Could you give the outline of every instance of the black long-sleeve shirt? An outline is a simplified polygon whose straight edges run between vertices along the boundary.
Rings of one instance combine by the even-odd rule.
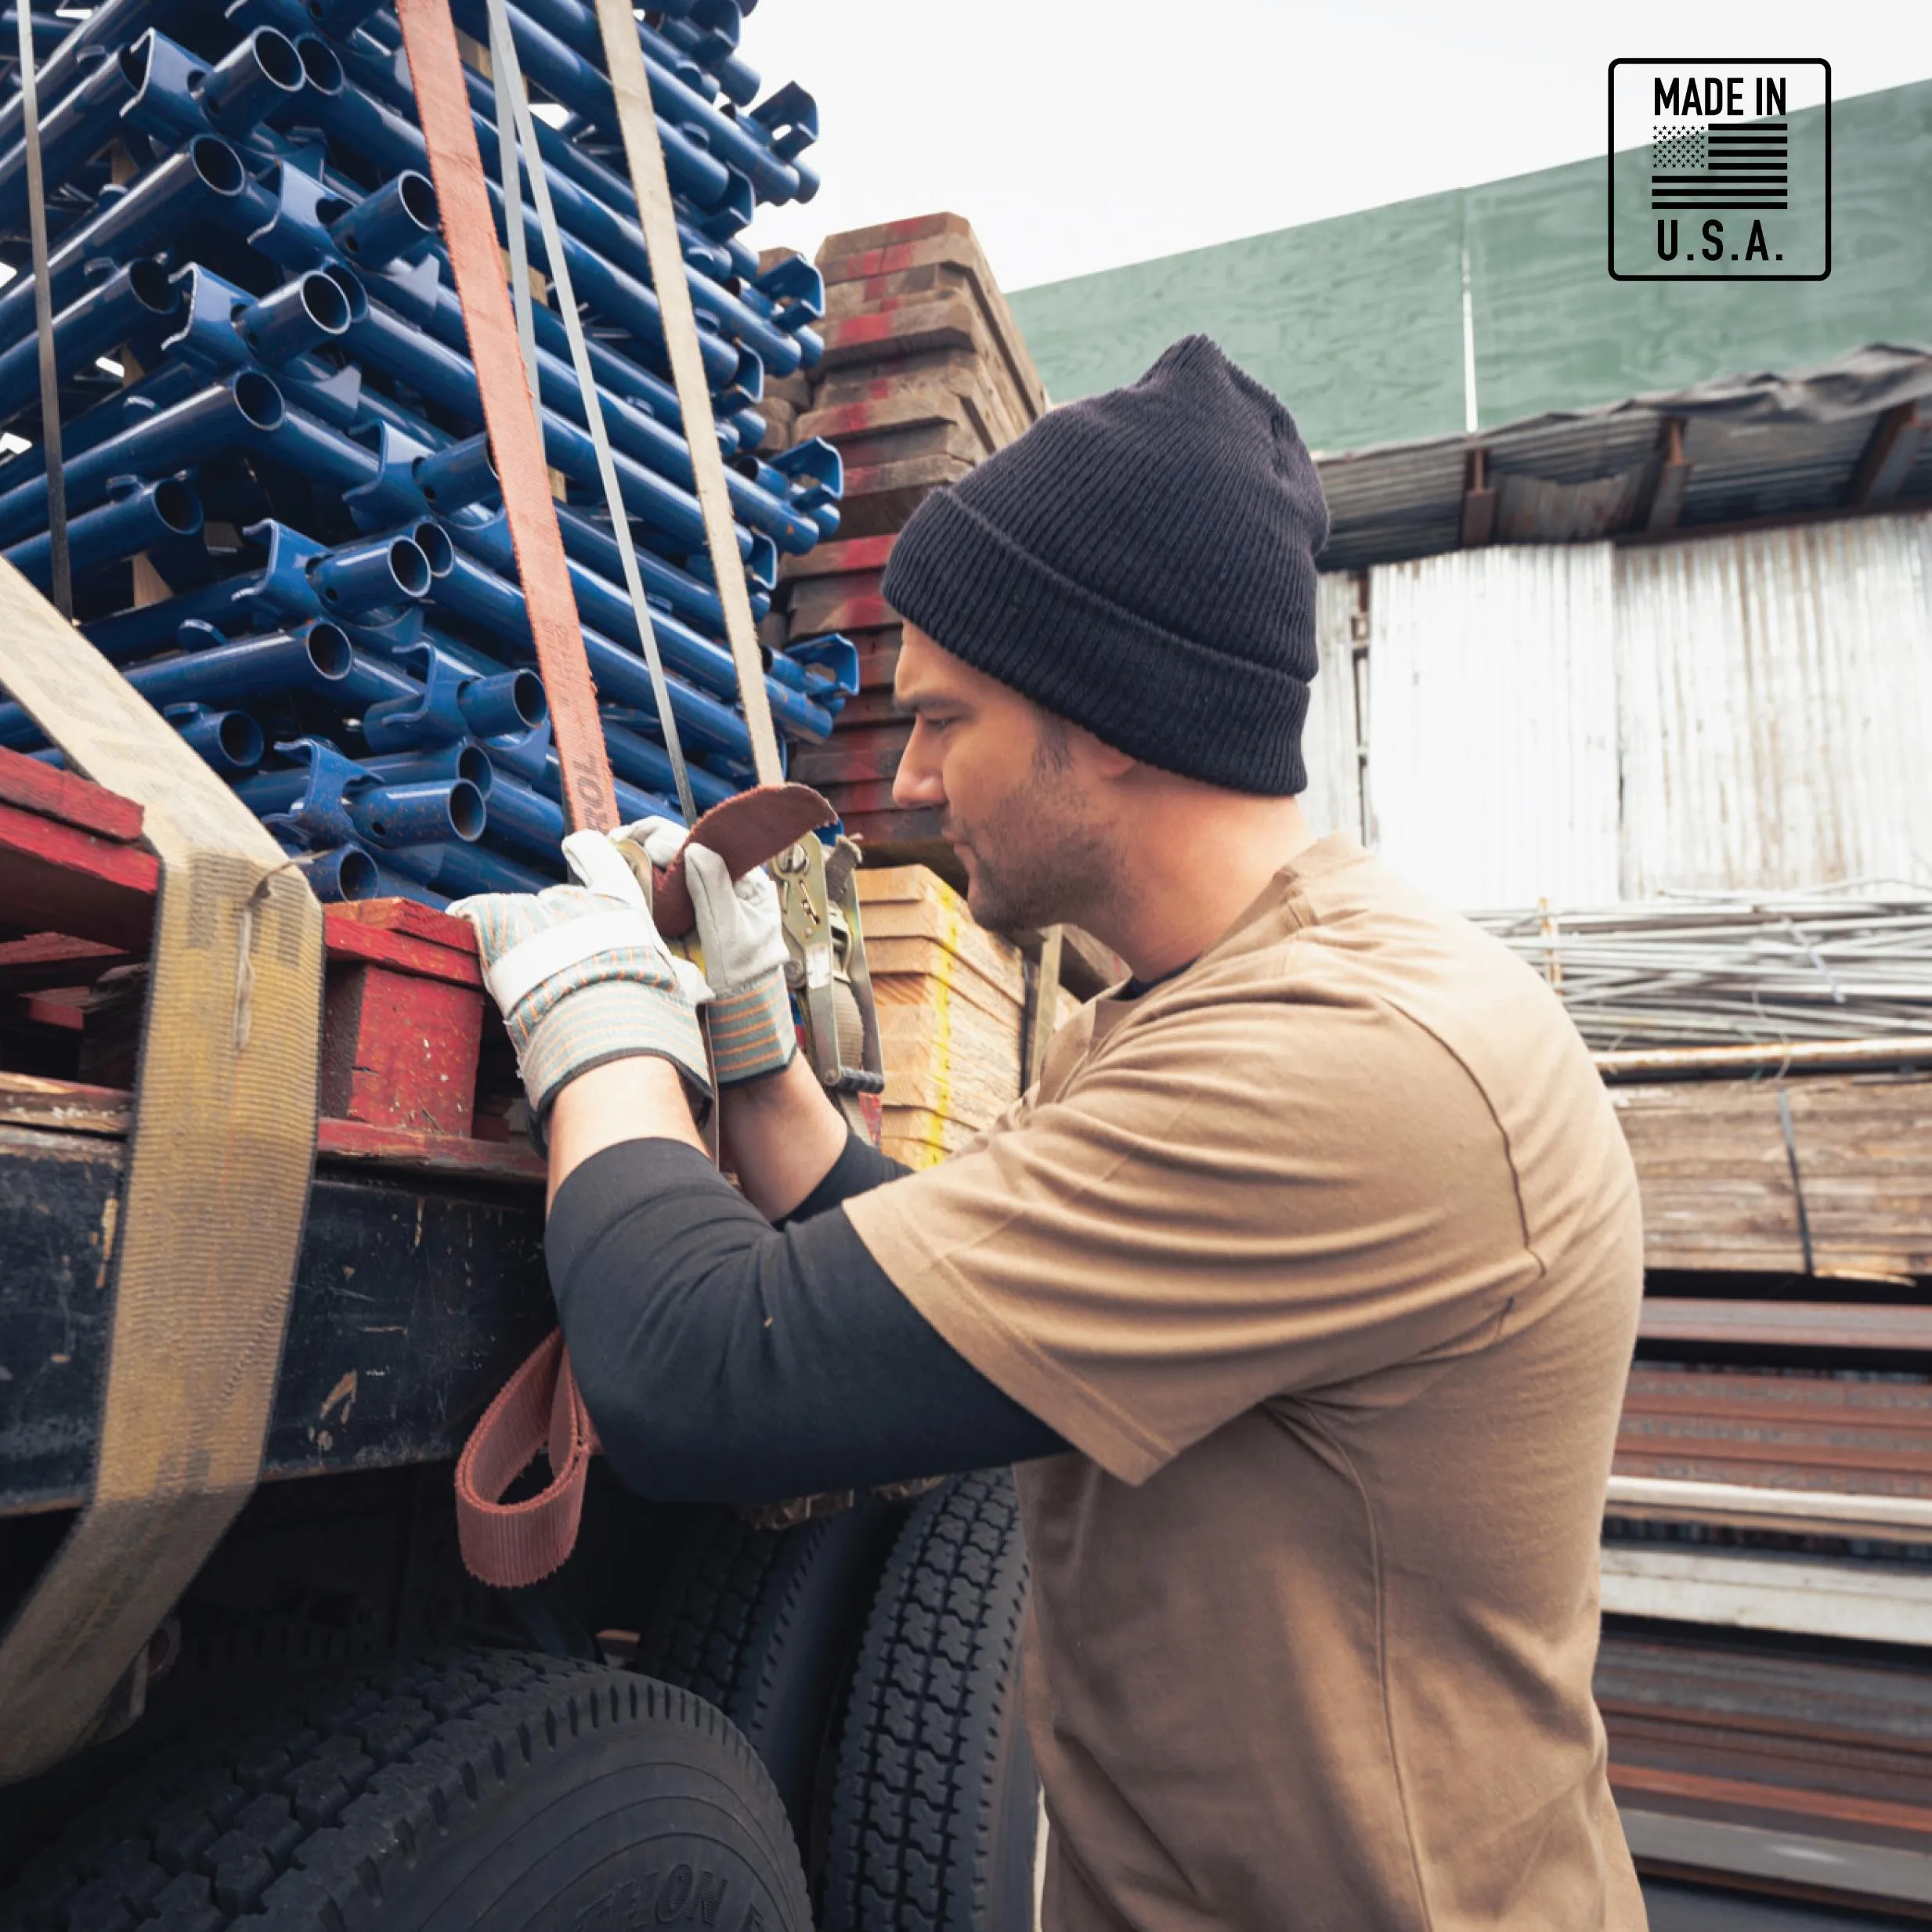
[[[662,1500],[762,1500],[990,1467],[1063,1452],[1064,1440],[968,1363],[931,1327],[874,1261],[837,1204],[907,1172],[856,1137],[809,1197],[775,1228],[695,1149],[671,1139],[635,1139],[604,1150],[571,1172],[555,1195],[546,1234],[546,1258],[574,1370],[608,1457],[628,1486]]]

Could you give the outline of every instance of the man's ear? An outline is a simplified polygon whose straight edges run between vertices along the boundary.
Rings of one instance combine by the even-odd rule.
[[[1143,761],[1107,744],[1082,727],[1070,724],[1067,728],[1069,740],[1079,764],[1092,776],[1107,780],[1119,780],[1135,771]]]

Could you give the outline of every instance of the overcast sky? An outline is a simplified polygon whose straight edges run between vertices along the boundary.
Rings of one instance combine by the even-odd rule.
[[[746,23],[742,52],[771,86],[796,78],[817,96],[824,133],[813,153],[825,184],[813,203],[760,211],[753,239],[813,252],[826,233],[944,208],[970,218],[1004,286],[1016,288],[1598,154],[1604,149],[1607,65],[1612,57],[1825,57],[1833,63],[1835,99],[1932,75],[1932,17],[1921,1],[1661,0],[1490,0],[1475,8],[1444,0],[764,0]]]

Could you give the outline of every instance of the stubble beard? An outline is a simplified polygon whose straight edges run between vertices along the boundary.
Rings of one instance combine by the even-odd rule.
[[[1121,854],[1112,832],[1085,822],[1077,811],[1078,800],[1051,767],[1036,771],[1036,782],[1001,802],[973,825],[949,823],[947,833],[971,848],[967,904],[977,923],[990,930],[1006,933],[1037,931],[1055,923],[1090,925],[1094,908],[1117,902],[1127,887]]]

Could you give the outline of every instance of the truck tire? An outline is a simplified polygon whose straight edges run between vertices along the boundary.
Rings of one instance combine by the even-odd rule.
[[[802,1869],[778,1797],[749,1746],[717,1711],[684,1692],[631,1674],[542,1656],[478,1651],[339,1677],[219,1750],[164,1751],[27,1868],[16,1892],[0,1902],[0,1925],[50,1932],[218,1932],[241,1923],[257,1932],[599,1932],[665,1922],[811,1932]]]
[[[893,1551],[872,1606],[850,1695],[834,1781],[822,1921],[822,1932],[891,1932],[915,1924],[931,1932],[1032,1932],[1035,1912],[1035,1858],[1040,1818],[1037,1775],[1022,1720],[1020,1670],[1029,1569],[1010,1475],[1004,1471],[958,1477],[916,1504]]]
[[[803,1847],[824,1836],[815,1800],[836,1743],[835,1730],[873,1591],[904,1509],[868,1497],[843,1512],[778,1532],[755,1529],[728,1511],[710,1514],[696,1526],[674,1560],[639,1645],[637,1668],[706,1699],[731,1718],[759,1753],[777,1788]]]

